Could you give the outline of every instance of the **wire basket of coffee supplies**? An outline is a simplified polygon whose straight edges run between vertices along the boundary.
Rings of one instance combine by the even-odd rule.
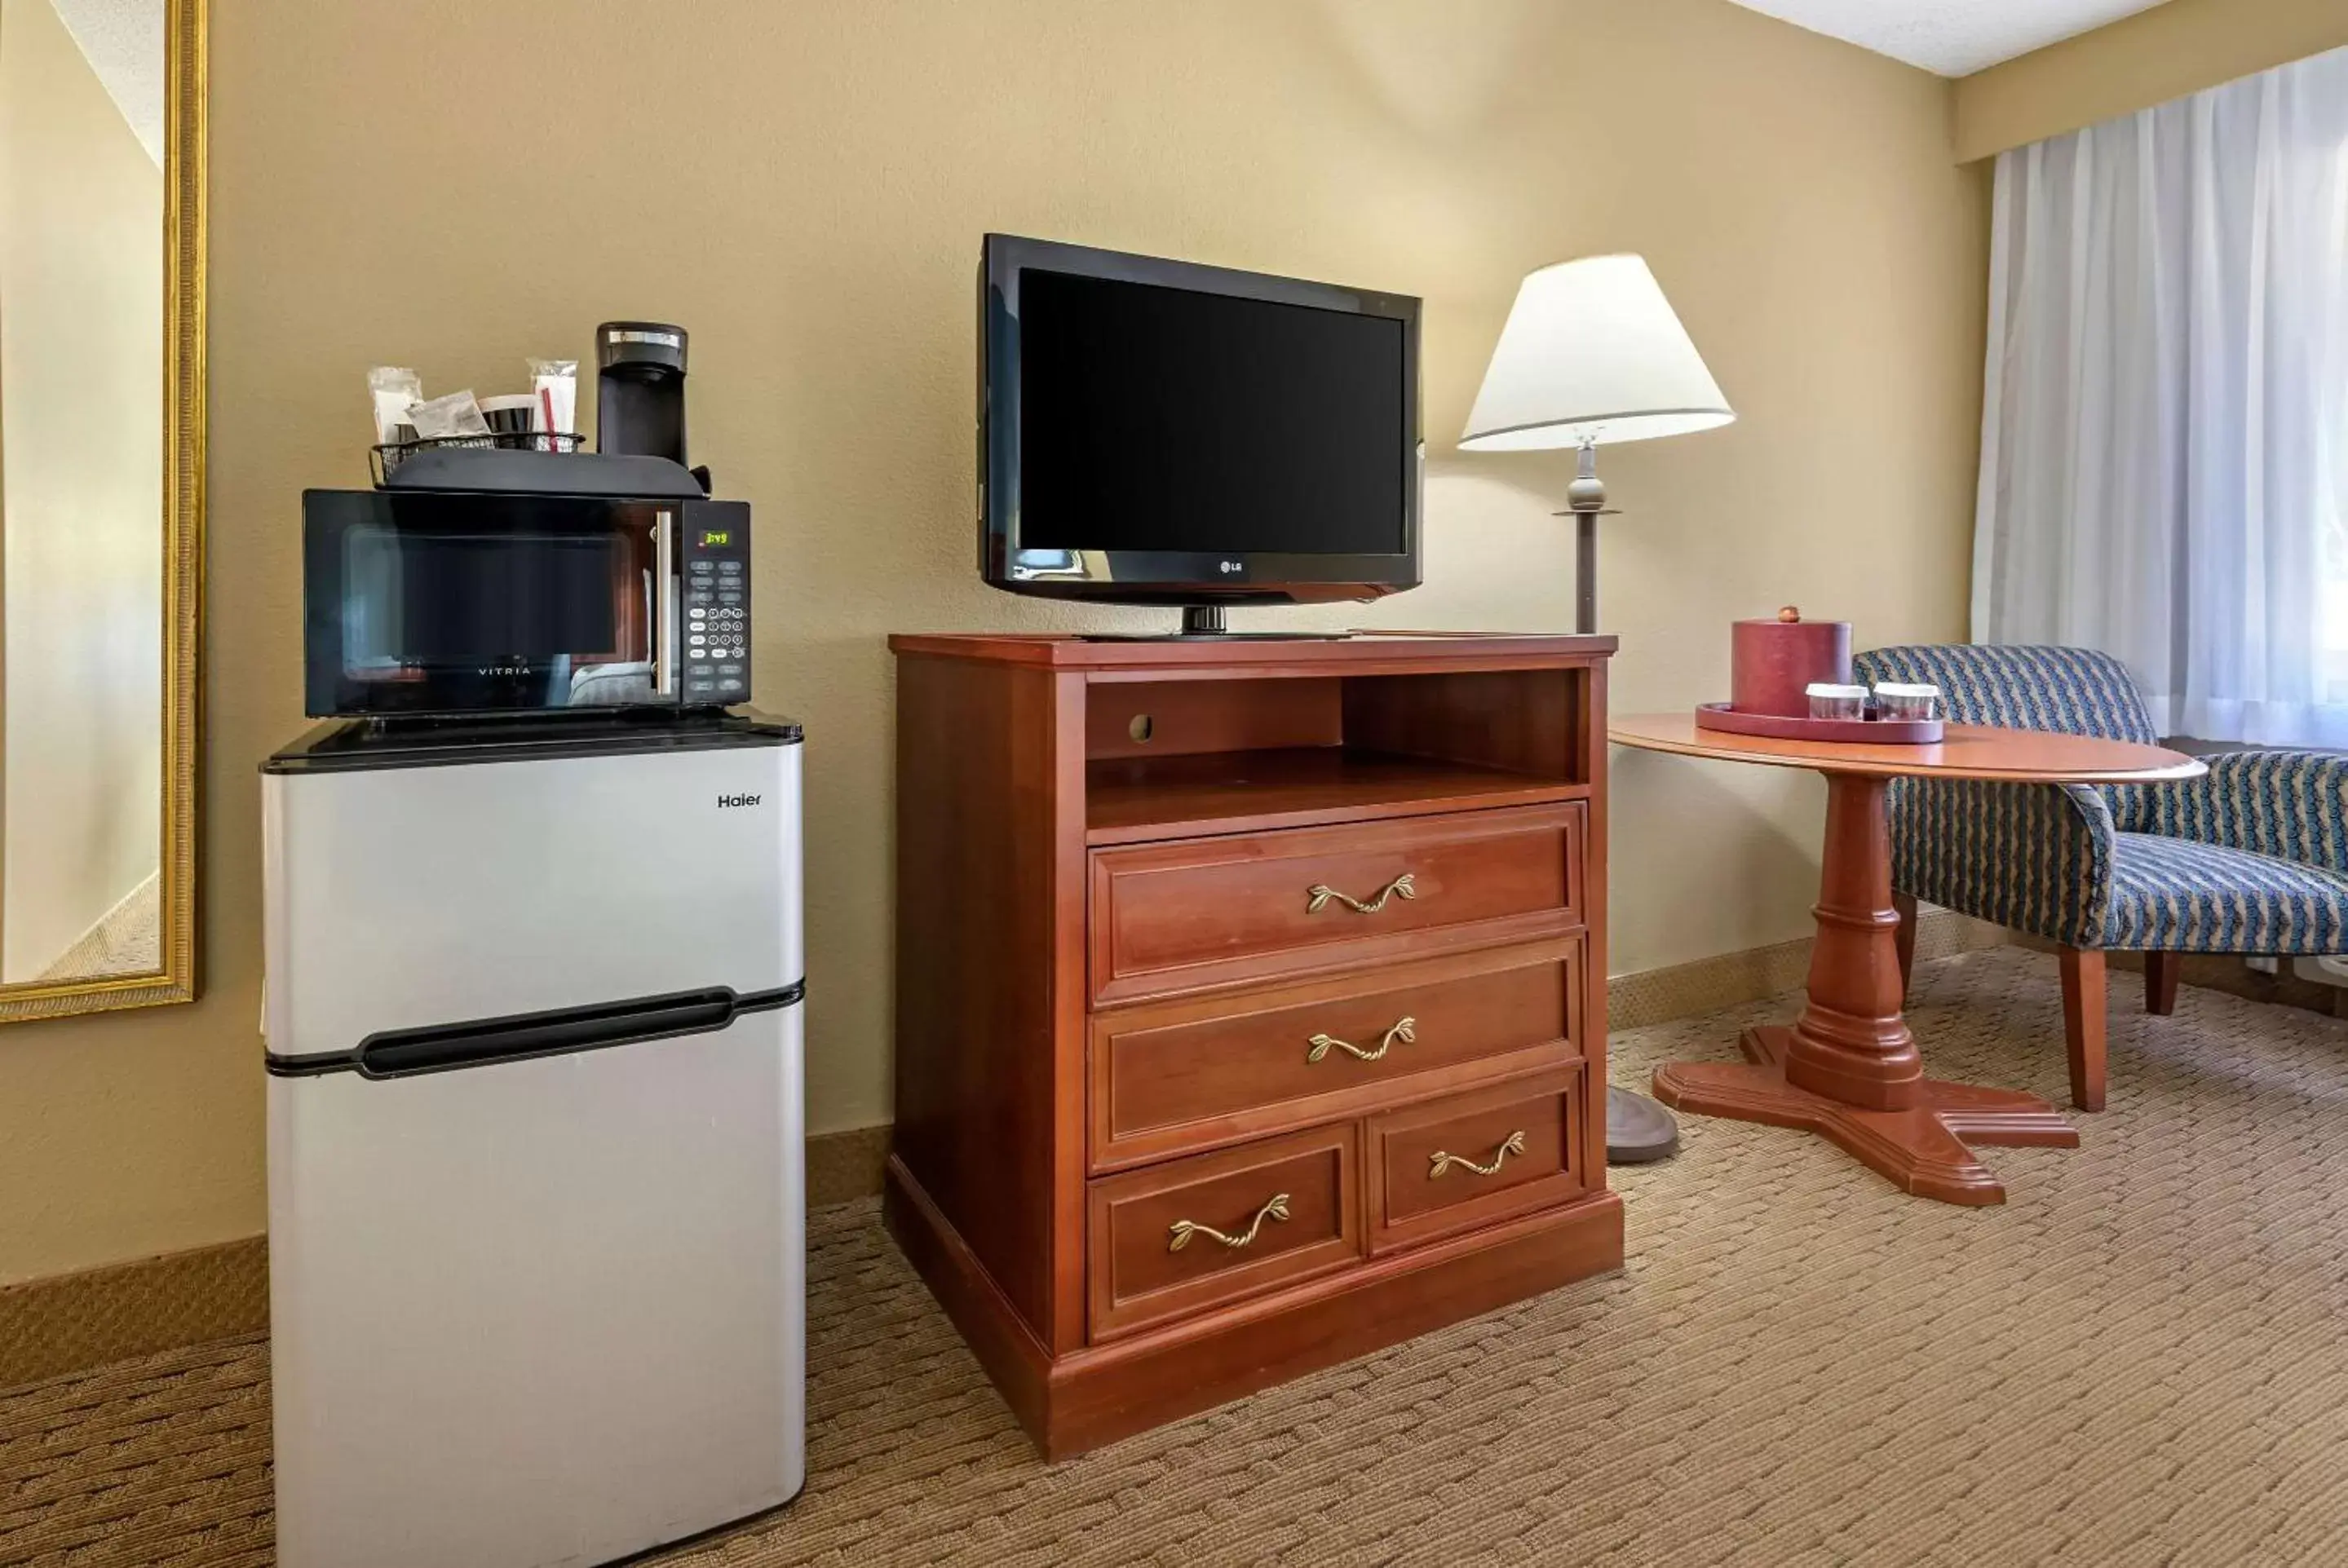
[[[573,432],[576,384],[575,361],[529,360],[532,386],[530,392],[479,397],[469,388],[427,400],[420,377],[409,367],[378,365],[367,376],[376,440],[369,456],[376,487],[386,487],[392,476],[412,457],[447,448],[567,455],[582,451],[582,436]]]
[[[536,431],[521,431],[463,436],[414,438],[376,445],[370,449],[374,484],[380,488],[407,458],[420,452],[453,448],[497,449],[572,454],[581,450],[583,437],[576,433]]]

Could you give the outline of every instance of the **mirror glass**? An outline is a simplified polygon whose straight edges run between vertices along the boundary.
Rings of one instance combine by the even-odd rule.
[[[0,986],[50,985],[160,970],[165,948],[167,446],[167,278],[173,247],[167,231],[167,0],[0,0]]]

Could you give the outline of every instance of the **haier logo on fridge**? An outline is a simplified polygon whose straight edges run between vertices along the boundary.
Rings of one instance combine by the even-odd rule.
[[[720,794],[717,803],[720,808],[747,807],[758,804],[762,796],[755,794]]]

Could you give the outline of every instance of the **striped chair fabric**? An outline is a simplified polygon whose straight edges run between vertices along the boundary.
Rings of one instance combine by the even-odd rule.
[[[2348,952],[2348,755],[2261,750],[2211,756],[2207,776],[2174,784],[2116,786],[2046,785],[1907,779],[1893,785],[1890,800],[1895,884],[1902,893],[2076,948],[2286,955]],[[2100,651],[2052,647],[1911,646],[1872,651],[1853,660],[1858,680],[1930,682],[1941,688],[1952,721],[2154,743],[2155,726],[2123,664]]]

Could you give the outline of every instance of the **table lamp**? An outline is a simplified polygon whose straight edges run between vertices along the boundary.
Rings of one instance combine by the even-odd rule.
[[[1567,489],[1568,507],[1577,520],[1577,631],[1596,630],[1596,519],[1607,510],[1594,460],[1596,446],[1695,432],[1730,423],[1735,416],[1647,266],[1637,254],[1587,257],[1542,268],[1524,278],[1458,446],[1469,451],[1514,451],[1578,447],[1578,475]]]
[[[1578,447],[1578,471],[1566,494],[1577,523],[1577,632],[1596,631],[1597,518],[1608,510],[1594,461],[1596,446],[1695,432],[1732,422],[1733,412],[1643,260],[1635,254],[1587,257],[1542,268],[1524,278],[1459,443],[1463,450],[1498,452]],[[1677,1151],[1677,1129],[1668,1111],[1646,1096],[1609,1086],[1607,1155],[1612,1164],[1664,1159]]]

